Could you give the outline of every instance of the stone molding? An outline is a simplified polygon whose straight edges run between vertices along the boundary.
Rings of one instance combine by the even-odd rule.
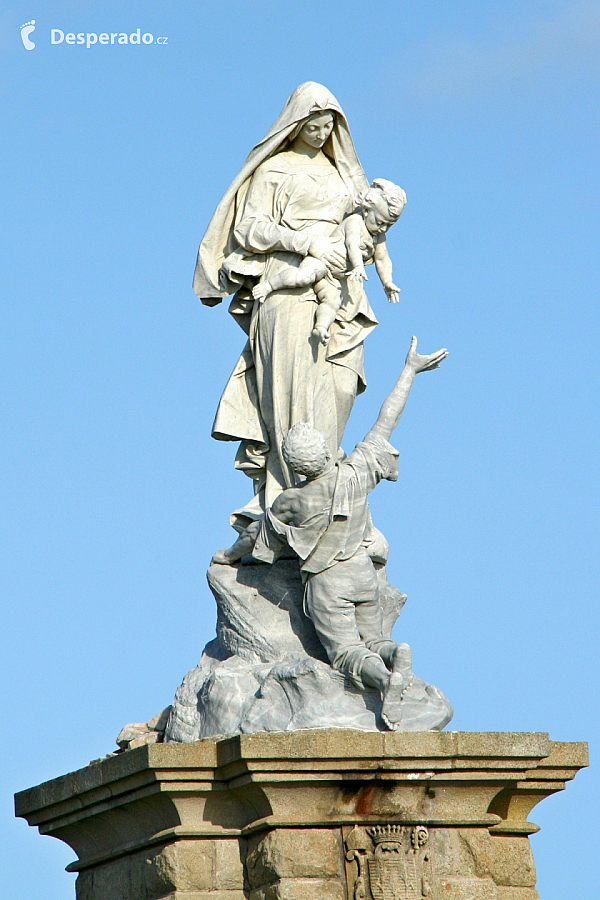
[[[396,892],[409,871],[433,900],[443,888],[450,900],[468,896],[514,900],[535,898],[535,874],[527,836],[539,829],[527,819],[532,808],[546,796],[561,790],[587,762],[587,745],[551,741],[546,733],[468,733],[462,732],[378,733],[339,729],[319,729],[298,732],[245,735],[183,744],[150,744],[96,761],[85,768],[16,794],[16,813],[44,833],[60,838],[74,849],[79,859],[68,868],[79,873],[77,895],[82,900],[132,900],[138,897],[227,900],[297,900],[329,897],[344,900],[367,890],[365,876],[357,888],[357,859],[376,881],[371,888],[381,898],[382,871]],[[385,863],[374,855],[373,835],[392,834]],[[426,833],[429,855],[417,857],[409,842]],[[407,883],[402,889],[407,897],[420,897]],[[517,886],[509,882],[519,858]],[[510,894],[514,887],[530,893]]]

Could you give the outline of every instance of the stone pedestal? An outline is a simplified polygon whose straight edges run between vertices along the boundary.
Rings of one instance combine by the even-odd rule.
[[[151,744],[108,757],[85,768],[16,795],[16,812],[33,826],[68,843],[80,857],[68,869],[78,872],[77,900],[336,900],[536,900],[535,871],[528,835],[538,830],[526,817],[541,799],[563,788],[587,762],[586,744],[551,742],[545,733],[373,733],[339,729],[321,729],[288,733],[266,733],[182,744]]]

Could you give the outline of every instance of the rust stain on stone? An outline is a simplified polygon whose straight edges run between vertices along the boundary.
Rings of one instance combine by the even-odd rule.
[[[356,808],[357,813],[362,814],[366,814],[371,813],[375,805],[375,799],[378,792],[378,786],[374,784],[370,784],[364,788],[362,788],[357,799]]]

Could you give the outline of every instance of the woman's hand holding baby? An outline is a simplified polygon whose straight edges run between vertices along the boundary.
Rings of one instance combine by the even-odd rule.
[[[329,238],[323,235],[316,235],[310,240],[309,250],[309,254],[325,263],[331,269],[343,269],[346,263],[345,254],[339,249],[339,245],[330,240]]]

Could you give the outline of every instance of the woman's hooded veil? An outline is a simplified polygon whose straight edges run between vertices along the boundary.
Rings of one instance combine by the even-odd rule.
[[[233,291],[224,289],[218,274],[223,261],[237,246],[233,233],[235,217],[247,192],[251,178],[259,165],[279,151],[300,122],[315,113],[328,110],[335,113],[335,124],[331,135],[323,149],[334,162],[341,176],[354,196],[369,185],[357,155],[345,116],[337,100],[324,86],[314,82],[305,82],[295,89],[286,102],[281,113],[262,140],[252,149],[239,173],[227,189],[212,218],[199,248],[193,284],[196,293],[206,305],[215,305]]]

